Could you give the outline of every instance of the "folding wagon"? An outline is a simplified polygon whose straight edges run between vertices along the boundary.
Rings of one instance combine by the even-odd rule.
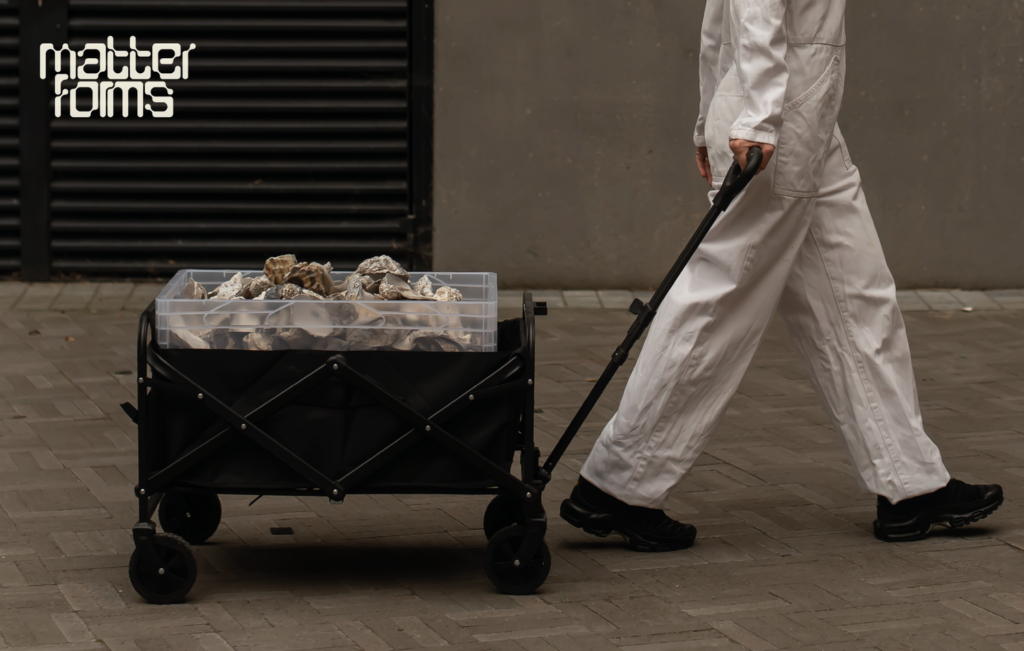
[[[486,575],[499,591],[509,594],[532,594],[547,578],[552,560],[544,539],[547,524],[541,497],[555,467],[616,372],[653,319],[657,308],[714,222],[752,178],[762,158],[755,147],[745,171],[734,164],[712,208],[648,304],[636,299],[629,310],[637,316],[625,339],[542,467],[534,439],[535,316],[546,314],[546,306],[524,293],[522,317],[498,323],[495,352],[456,352],[289,350],[268,351],[164,348],[158,344],[155,302],[140,317],[138,335],[138,409],[127,403],[121,405],[138,427],[139,482],[135,489],[141,515],[132,530],[135,546],[128,569],[132,585],[143,598],[153,603],[180,602],[193,586],[198,572],[192,545],[203,543],[217,530],[221,515],[220,494],[325,497],[335,503],[352,494],[494,494],[483,516]],[[520,454],[519,478],[511,473],[515,452]],[[157,532],[155,513],[164,532]]]

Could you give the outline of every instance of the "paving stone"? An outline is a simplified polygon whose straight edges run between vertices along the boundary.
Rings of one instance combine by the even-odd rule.
[[[566,307],[573,308],[585,308],[598,309],[602,307],[597,292],[593,290],[566,290],[562,292],[565,301]]]
[[[898,304],[902,312],[915,311],[926,311],[931,309],[930,306],[921,299],[917,292],[908,290],[906,291],[897,291],[896,294]]]
[[[28,285],[27,283],[8,281],[4,281],[0,283],[0,309],[9,309],[25,291]]]
[[[30,283],[19,299],[14,305],[14,309],[21,311],[40,311],[49,309],[54,300],[61,292],[63,288],[63,283]]]
[[[950,292],[955,299],[965,306],[979,311],[994,310],[1000,310],[1004,308],[1001,305],[993,300],[982,291],[970,291],[956,290]]]
[[[1024,291],[1020,290],[990,290],[985,292],[986,296],[1006,309],[1024,309]]]
[[[634,297],[643,300],[645,303],[650,301],[654,294],[654,290],[638,290],[633,292]]]
[[[629,291],[621,290],[600,290],[598,293],[602,306],[607,309],[628,309],[634,298],[633,293]]]
[[[129,283],[103,283],[98,286],[97,291],[88,307],[90,310],[101,311],[118,311],[123,309],[129,297],[134,290],[134,286]]]
[[[933,310],[944,311],[959,310],[965,306],[957,300],[952,293],[948,291],[928,290],[917,291],[917,295]]]
[[[133,290],[125,302],[124,309],[139,312],[143,311],[156,297],[165,286],[163,283],[138,283],[134,285]]]
[[[561,308],[566,306],[566,304],[561,291],[555,290],[532,290],[532,294],[534,301],[541,302],[546,302],[549,308]]]
[[[63,289],[53,302],[50,308],[56,310],[85,310],[98,290],[98,285],[94,283],[67,283],[63,285]]]
[[[522,306],[524,292],[521,290],[498,290],[498,308],[517,308]]]

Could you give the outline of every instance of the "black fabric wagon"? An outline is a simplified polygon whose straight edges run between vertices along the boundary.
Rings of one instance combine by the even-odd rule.
[[[551,560],[545,541],[546,517],[541,498],[553,470],[686,265],[713,224],[752,179],[762,160],[761,149],[751,148],[746,169],[733,164],[708,213],[649,302],[635,299],[629,309],[636,317],[621,345],[542,466],[534,440],[535,316],[545,314],[547,307],[524,294],[522,317],[499,323],[496,352],[451,352],[284,350],[279,351],[168,349],[158,347],[155,303],[141,315],[138,336],[138,407],[121,405],[138,426],[139,482],[135,488],[141,517],[132,530],[136,547],[128,567],[132,583],[141,596],[154,604],[181,601],[196,581],[197,565],[191,545],[202,543],[214,533],[222,516],[218,494],[322,496],[339,503],[349,494],[390,493],[495,494],[482,519],[488,542],[484,559],[487,576],[500,591],[510,594],[530,594],[548,578]],[[519,477],[511,473],[515,452],[520,452]],[[158,509],[162,534],[151,519]]]
[[[538,453],[533,444],[535,316],[547,312],[526,293],[521,318],[499,323],[497,352],[454,352],[277,350],[272,351],[165,349],[157,346],[153,304],[140,316],[138,340],[138,407],[122,405],[139,427],[139,522],[132,528],[136,547],[129,568],[132,584],[142,597],[155,604],[181,601],[197,579],[197,561],[191,546],[202,543],[216,531],[222,514],[218,494],[322,496],[339,503],[349,494],[388,493],[495,494],[484,515],[486,574],[500,591],[511,594],[531,593],[546,580],[551,558],[543,539],[547,523],[541,500]],[[519,478],[511,473],[515,452],[521,452]],[[162,533],[151,519],[156,513]]]

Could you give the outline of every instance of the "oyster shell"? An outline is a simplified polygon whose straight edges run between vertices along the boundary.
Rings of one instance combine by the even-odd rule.
[[[242,297],[248,299],[254,299],[274,285],[265,275],[255,278],[247,278],[242,280]]]
[[[242,287],[242,273],[238,272],[232,276],[229,280],[223,283],[214,290],[210,292],[208,298],[222,300],[231,299],[237,297],[241,297]]]
[[[321,301],[326,300],[324,296],[313,291],[308,289],[300,289],[299,294],[295,296],[295,300],[317,300]]]
[[[210,342],[199,336],[194,331],[188,330],[182,330],[172,329],[170,331],[172,343],[172,348],[210,349]]]
[[[342,291],[343,292],[339,292],[331,294],[326,297],[326,300],[336,301],[341,300],[348,300],[346,292]]]
[[[290,284],[281,284],[269,288],[255,300],[290,300],[296,298],[303,290],[296,285]]]
[[[208,296],[207,292],[202,284],[200,284],[193,279],[189,279],[181,294],[181,298],[186,299],[197,299],[202,300],[207,298]]]
[[[361,275],[390,273],[405,279],[409,279],[409,273],[400,265],[390,257],[385,255],[370,258],[362,262],[356,269],[356,273]]]
[[[471,341],[470,334],[459,334],[437,330],[418,330],[410,333],[401,341],[395,344],[395,348],[413,351],[448,352],[464,352]]]
[[[365,277],[355,272],[347,277],[345,283],[345,296],[347,300],[363,300],[366,292],[364,282]]]
[[[284,284],[290,283],[295,284],[324,296],[331,294],[334,290],[334,284],[330,274],[332,267],[330,263],[323,265],[316,263],[307,263],[303,262],[295,265],[288,271],[283,280]]]
[[[232,332],[226,329],[220,328],[212,330],[212,337],[211,348],[222,350],[228,350],[241,348],[242,337],[235,338]]]
[[[437,301],[449,302],[454,301],[462,301],[463,297],[460,291],[454,288],[446,286],[443,286],[436,291],[433,296],[433,299]]]
[[[396,300],[400,299],[413,300],[432,300],[432,296],[426,296],[413,289],[406,280],[388,272],[380,285],[379,295],[386,300]]]
[[[303,349],[310,348],[317,338],[305,329],[301,328],[288,328],[281,331],[274,337],[273,348],[276,350],[289,349]]]
[[[272,285],[278,285],[283,284],[285,276],[290,270],[294,266],[298,263],[297,259],[292,253],[280,256],[274,257],[267,259],[264,266],[264,274],[270,280]]]
[[[248,350],[265,351],[273,350],[273,342],[272,338],[257,332],[253,332],[246,335],[243,340],[244,347]]]
[[[413,284],[412,289],[414,291],[421,296],[432,299],[434,296],[432,289],[432,284],[427,276],[424,276]]]
[[[369,274],[371,275],[362,276],[361,279],[362,284],[365,291],[372,294],[379,292],[381,281],[388,274]]]
[[[387,347],[391,346],[401,339],[405,335],[405,331],[379,328],[353,328],[347,332],[346,339],[350,350],[369,350],[382,347]]]

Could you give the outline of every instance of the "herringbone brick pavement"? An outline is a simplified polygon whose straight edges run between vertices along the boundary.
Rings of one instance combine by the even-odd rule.
[[[129,529],[135,520],[135,428],[117,405],[134,399],[135,312],[147,298],[110,290],[88,311],[0,311],[0,648],[39,649],[189,650],[350,648],[371,651],[443,646],[454,650],[673,651],[679,649],[1024,649],[1024,524],[1015,498],[1024,490],[1024,311],[907,313],[926,424],[957,478],[1003,483],[1009,499],[994,517],[968,529],[896,546],[876,541],[870,534],[874,500],[859,493],[842,449],[778,325],[773,325],[724,421],[699,464],[672,500],[671,512],[699,527],[698,543],[690,550],[653,556],[628,552],[619,539],[593,539],[557,519],[557,509],[601,426],[614,410],[629,369],[624,369],[575,443],[545,495],[554,568],[548,581],[534,597],[497,595],[484,576],[481,519],[487,497],[353,496],[337,507],[319,499],[224,497],[224,520],[209,544],[197,547],[201,575],[186,604],[167,606],[145,605],[130,587],[126,570],[132,545]],[[625,310],[565,309],[541,319],[537,392],[539,443],[547,451],[588,391],[632,318]],[[270,536],[271,526],[293,527],[294,536]]]

